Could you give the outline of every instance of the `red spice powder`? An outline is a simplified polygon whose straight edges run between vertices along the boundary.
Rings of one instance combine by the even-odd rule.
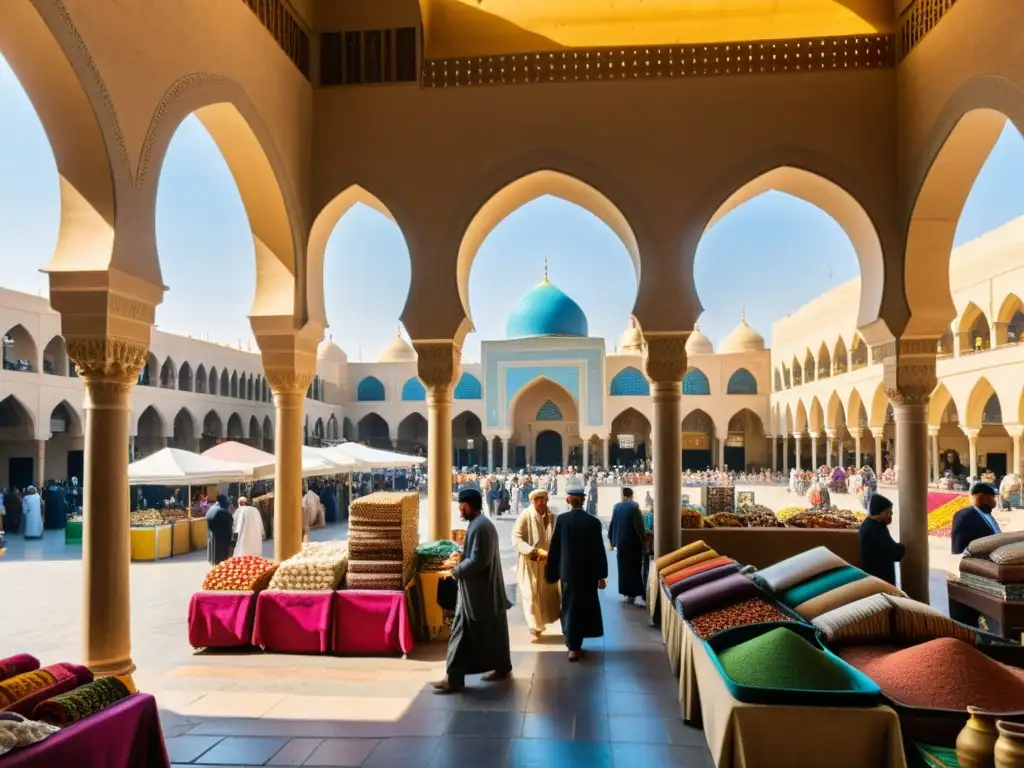
[[[1009,667],[991,659],[969,644],[953,638],[941,638],[893,652],[883,646],[842,649],[838,655],[875,681],[890,699],[910,706],[962,710],[969,705],[989,710],[1006,712],[1024,709],[1024,670]]]
[[[696,635],[702,639],[706,639],[712,635],[724,630],[737,626],[760,623],[790,620],[790,618],[766,601],[760,598],[751,598],[727,607],[706,613],[689,621]]]

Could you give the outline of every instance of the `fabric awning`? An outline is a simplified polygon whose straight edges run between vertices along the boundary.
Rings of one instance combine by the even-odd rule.
[[[248,467],[250,476],[254,479],[273,479],[275,472],[275,456],[271,454],[240,442],[226,441],[200,454],[205,457],[244,465]],[[316,449],[304,446],[302,458],[302,477],[338,474],[351,471],[356,463],[352,460],[344,463],[340,461],[332,461],[321,455]]]
[[[401,453],[376,449],[361,444],[349,442],[318,450],[327,459],[334,461],[344,457],[352,458],[366,469],[377,469],[402,468],[425,463],[426,458]]]
[[[190,484],[243,481],[249,478],[251,469],[245,465],[213,458],[188,451],[168,447],[128,465],[128,476],[130,485],[161,485],[178,486]]]

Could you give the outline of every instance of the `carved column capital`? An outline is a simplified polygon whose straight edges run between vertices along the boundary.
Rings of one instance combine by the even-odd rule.
[[[431,397],[450,399],[461,369],[461,348],[452,341],[413,341],[413,346],[417,353],[417,374]]]
[[[286,395],[299,395],[304,396],[316,373],[317,359],[317,348],[323,337],[323,326],[311,322],[296,330],[294,318],[289,315],[272,317],[264,316],[252,317],[250,321],[259,347],[266,380],[275,396]]]
[[[652,382],[681,382],[687,368],[686,344],[690,331],[684,332],[660,333],[644,333],[643,363],[646,374]]]
[[[937,384],[936,363],[938,338],[903,338],[877,348],[882,351],[883,380],[887,397],[895,405],[926,405]]]

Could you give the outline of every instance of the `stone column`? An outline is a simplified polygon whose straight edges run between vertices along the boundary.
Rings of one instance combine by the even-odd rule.
[[[788,459],[788,436],[784,434],[782,437],[782,459],[783,471],[787,476],[789,472]]]
[[[861,435],[862,429],[858,426],[855,435],[855,465],[858,469],[861,465]]]
[[[978,474],[978,461],[977,440],[980,430],[976,428],[964,428],[964,432],[968,438],[969,444],[969,470],[972,478],[977,478]]]
[[[681,435],[681,383],[686,367],[685,344],[690,332],[645,334],[644,363],[646,373],[651,382],[654,408],[653,440],[656,451],[654,481],[655,516],[654,527],[655,558],[671,552],[680,547],[681,535],[680,513],[682,500]]]
[[[776,453],[777,444],[775,436],[771,435],[767,435],[769,447],[771,464],[771,469],[773,473],[777,472],[777,451]]]
[[[135,669],[131,656],[130,561],[128,459],[131,413],[130,392],[146,362],[151,328],[155,318],[155,308],[162,298],[163,287],[108,268],[95,272],[50,272],[51,306],[60,313],[68,358],[75,363],[85,391],[83,506],[83,659],[96,676],[118,676],[133,690],[131,676]]]
[[[39,439],[37,442],[37,461],[36,472],[38,479],[37,484],[40,494],[45,486],[46,478],[46,439]]]
[[[1009,472],[1016,474],[1020,474],[1021,468],[1021,451],[1022,435],[1024,435],[1024,425],[1006,425],[1006,428],[1013,441],[1012,464]]]
[[[589,438],[584,437],[582,445],[582,464],[581,473],[586,474],[589,468]]]
[[[801,438],[801,434],[795,432],[793,435],[794,440],[795,462],[795,468],[798,472],[802,470]]]
[[[812,431],[811,436],[811,465],[810,467],[811,471],[817,471],[818,465],[817,457],[818,437],[818,433]]]
[[[939,434],[939,427],[928,427],[928,433],[930,438],[931,460],[931,468],[932,482],[937,484],[940,478],[941,472],[940,465],[939,444],[938,440]]]
[[[457,381],[460,368],[461,350],[453,341],[427,342],[418,342],[414,340],[413,344],[418,354],[418,376],[427,388],[428,422],[428,540],[433,541],[449,538],[451,534],[452,512],[451,492],[452,480],[452,435],[451,412],[454,385]]]
[[[929,604],[929,553],[927,511],[928,475],[928,403],[936,382],[936,360],[937,338],[897,339],[884,363],[884,383],[887,396],[892,403],[896,430],[895,451],[895,466],[899,467],[898,496],[899,541],[906,546],[906,553],[900,564],[900,586],[911,598]]]
[[[265,379],[270,385],[275,407],[275,469],[274,558],[282,561],[298,553],[302,546],[302,451],[304,439],[306,393],[315,375],[317,346],[323,337],[323,327],[311,322],[296,331],[294,318],[288,317],[251,317],[250,322],[261,353]]]
[[[605,470],[608,470],[610,466],[610,438],[606,436],[602,439],[603,457],[603,466]]]
[[[495,472],[494,448],[494,436],[485,436],[487,443],[487,452],[488,472]]]
[[[826,449],[825,464],[829,466],[834,466],[831,464],[833,456],[837,455],[836,450],[836,432],[832,430],[826,430]],[[841,456],[838,456],[836,466],[842,465]]]
[[[512,468],[513,464],[512,456],[510,454],[510,438],[506,436],[507,437],[502,437],[502,451],[503,465],[507,468]]]
[[[883,469],[882,462],[882,442],[884,427],[871,427],[870,430],[874,439],[875,469],[875,473],[880,482]]]
[[[135,435],[129,437],[129,461],[135,461]]]

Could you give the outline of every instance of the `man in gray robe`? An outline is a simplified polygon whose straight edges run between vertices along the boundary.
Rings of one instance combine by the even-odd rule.
[[[505,680],[511,676],[512,667],[507,619],[507,610],[512,607],[506,596],[499,549],[499,538],[493,522],[482,514],[483,500],[481,493],[474,489],[464,489],[458,495],[460,516],[469,523],[463,548],[464,556],[455,555],[446,565],[451,567],[451,575],[458,583],[458,598],[447,654],[446,677],[433,685],[439,695],[464,691],[466,675],[486,673],[482,679],[486,682]]]

